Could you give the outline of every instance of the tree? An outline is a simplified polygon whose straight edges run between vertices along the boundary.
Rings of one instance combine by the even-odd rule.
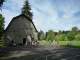
[[[39,41],[40,40],[44,40],[45,39],[45,35],[43,31],[40,31],[38,34]]]
[[[60,35],[56,35],[55,40],[58,41],[67,41],[68,39],[66,35],[64,34],[58,34]]]
[[[32,14],[30,5],[28,1],[29,0],[26,0],[22,9],[22,14],[23,14],[31,19],[32,19]]]
[[[3,18],[2,14],[0,14],[0,39],[3,34],[4,28],[4,16]]]
[[[0,9],[2,7],[3,3],[5,0],[0,0]]]
[[[2,39],[4,31],[4,18],[0,13],[0,46],[3,46],[4,44],[4,40]]]
[[[72,30],[71,31],[67,33],[67,36],[69,40],[70,41],[75,39],[75,37],[77,34],[79,30],[77,27],[72,27]]]
[[[75,36],[75,40],[79,40],[80,42],[80,33],[76,35]]]
[[[75,31],[73,32],[80,30],[76,27],[72,27],[72,31]]]
[[[55,37],[55,33],[51,30],[50,29],[47,33],[46,31],[46,40],[51,41],[53,41]]]
[[[75,39],[75,32],[71,31],[67,33],[66,36],[68,37],[69,41],[71,41]]]

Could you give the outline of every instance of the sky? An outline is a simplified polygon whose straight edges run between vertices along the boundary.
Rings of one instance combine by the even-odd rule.
[[[70,30],[72,27],[77,26],[79,29],[80,27],[80,0],[29,0],[29,2],[31,6],[33,14],[33,21],[38,31],[43,30],[45,32],[52,29],[53,31],[66,30]],[[10,22],[12,18],[20,14],[21,12],[21,8],[23,7],[24,3],[25,0],[6,0],[6,3],[5,1],[2,9],[2,13],[0,10],[0,14],[1,12],[5,18],[5,28],[7,27]]]

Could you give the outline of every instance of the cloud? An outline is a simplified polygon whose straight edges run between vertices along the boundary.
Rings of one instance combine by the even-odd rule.
[[[25,0],[7,0],[4,4],[2,10],[2,12],[1,11],[0,13],[2,13],[4,17],[5,17],[5,28],[6,28],[14,16],[16,16],[20,14],[21,13],[21,9],[23,5],[24,1]]]
[[[4,9],[10,10],[16,12],[20,12],[24,2],[24,0],[8,0],[4,3],[3,8]]]
[[[78,11],[74,13],[74,17],[80,17],[80,11]]]
[[[62,0],[43,0],[45,1],[39,0],[33,0],[35,1],[30,0],[31,2],[32,8],[34,9],[32,9],[34,14],[35,20],[34,18],[35,23],[40,31],[41,28],[41,30],[46,31],[50,29],[57,30],[55,31],[60,30],[68,30],[73,26],[79,26],[80,21],[79,23],[80,18],[76,18],[80,15],[76,16],[78,15],[74,16],[75,14],[73,13],[77,13],[75,12],[80,11],[80,7],[79,9],[80,3],[79,4],[80,1],[78,0],[64,0],[66,1]],[[36,7],[37,8],[34,7],[35,5]]]
[[[47,30],[52,29],[56,31],[61,30],[68,30],[73,26],[78,26],[79,28],[80,24],[79,26],[80,22],[80,16],[79,18],[80,14],[80,0],[29,0],[32,10],[34,16],[33,17],[33,21],[36,26],[36,27],[38,30],[49,31]],[[5,17],[6,23],[6,27],[11,20],[12,18],[13,17],[20,14],[21,13],[21,9],[25,0],[7,0],[7,2],[5,2],[3,8],[3,12],[2,12]],[[8,19],[6,18],[9,17]]]
[[[5,18],[5,29],[7,27],[13,17],[18,15],[18,13],[17,12],[13,12],[5,9],[4,8],[2,12],[1,12]]]

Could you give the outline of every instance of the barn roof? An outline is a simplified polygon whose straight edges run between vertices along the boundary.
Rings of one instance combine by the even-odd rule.
[[[32,20],[33,19],[31,19],[23,14],[21,14],[15,17],[13,17],[13,18],[5,30],[6,32],[8,30],[12,23],[13,21],[14,23],[14,20],[22,16],[23,16],[30,21],[33,25],[36,31],[37,32],[38,32]]]

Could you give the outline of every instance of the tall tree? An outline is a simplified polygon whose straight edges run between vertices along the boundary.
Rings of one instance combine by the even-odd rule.
[[[3,32],[4,34],[4,16],[3,18],[2,14],[0,14],[0,47],[3,47],[4,45]]]
[[[51,41],[53,41],[55,38],[55,34],[53,30],[48,30],[48,32],[46,32],[46,40]]]
[[[28,17],[32,19],[32,14],[30,5],[28,1],[29,0],[26,0],[22,9],[22,14],[23,14]]]
[[[0,14],[0,39],[2,37],[4,29],[4,16],[3,18],[2,14]]]
[[[38,34],[38,39],[40,40],[44,40],[45,39],[45,35],[43,31],[40,31]]]
[[[0,9],[2,7],[3,3],[5,0],[0,0]]]

